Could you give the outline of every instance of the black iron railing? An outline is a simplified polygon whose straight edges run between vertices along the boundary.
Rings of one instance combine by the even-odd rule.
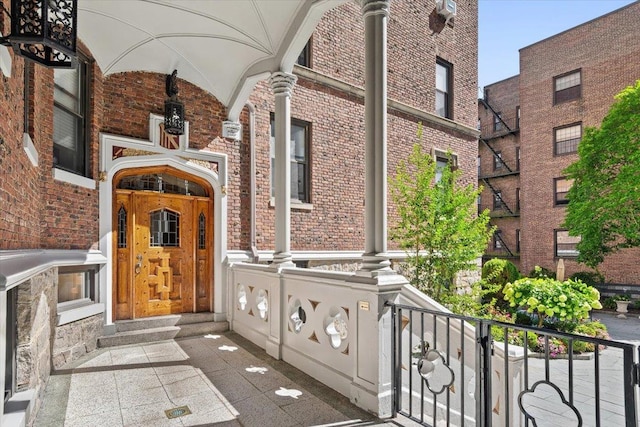
[[[632,344],[485,319],[476,318],[392,303],[393,349],[394,413],[403,415],[423,425],[508,426],[556,425],[561,426],[637,426],[636,392],[638,381],[638,366],[634,361],[636,346]]]

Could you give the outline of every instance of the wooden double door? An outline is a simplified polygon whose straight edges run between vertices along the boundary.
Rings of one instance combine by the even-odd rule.
[[[116,189],[114,208],[114,251],[115,255],[113,296],[115,320],[172,314],[210,311],[212,304],[212,252],[213,238],[212,203],[209,197],[197,197],[185,195],[123,189]]]

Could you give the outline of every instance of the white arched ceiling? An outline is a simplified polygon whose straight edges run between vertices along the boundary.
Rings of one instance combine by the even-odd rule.
[[[145,71],[169,74],[176,68],[180,78],[188,81],[211,93],[228,108],[230,119],[235,120],[256,82],[279,70],[290,72],[296,58],[325,12],[348,0],[78,0],[78,37],[90,50],[105,76],[115,73],[131,71]]]

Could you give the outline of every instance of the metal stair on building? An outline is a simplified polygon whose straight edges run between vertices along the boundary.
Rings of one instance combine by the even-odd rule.
[[[203,335],[228,331],[229,327],[228,322],[214,322],[214,313],[184,313],[186,314],[169,315],[131,320],[115,321],[116,334],[98,337],[98,347],[108,347],[157,341],[183,337]]]

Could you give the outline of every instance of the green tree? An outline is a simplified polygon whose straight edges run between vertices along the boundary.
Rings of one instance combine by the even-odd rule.
[[[391,194],[397,210],[398,222],[390,229],[390,236],[408,253],[406,274],[413,285],[437,300],[442,300],[448,293],[457,272],[476,268],[475,261],[483,252],[494,230],[488,227],[488,210],[477,216],[477,197],[481,191],[472,185],[462,186],[457,185],[461,172],[448,167],[439,169],[432,156],[422,152],[420,145],[416,143],[408,160],[400,163],[395,176],[389,179]],[[436,182],[437,172],[441,179]]]
[[[575,181],[568,193],[569,202],[564,225],[572,236],[580,236],[578,261],[595,269],[603,261],[605,256],[621,249],[640,246],[640,79],[633,86],[629,86],[617,95],[616,100],[603,120],[600,128],[587,128],[578,147],[579,159],[565,170],[566,177]]]

